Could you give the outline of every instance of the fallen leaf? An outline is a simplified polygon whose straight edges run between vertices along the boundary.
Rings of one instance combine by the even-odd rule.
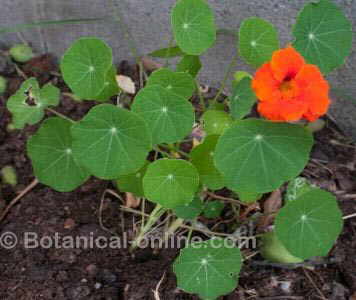
[[[135,94],[136,90],[135,85],[133,81],[130,77],[122,75],[117,75],[116,78],[117,83],[120,88],[125,92],[129,94]]]
[[[129,208],[137,208],[140,204],[140,199],[135,196],[134,194],[127,192],[126,193],[126,201],[125,206]]]
[[[350,298],[350,300],[356,300],[356,291]]]
[[[75,221],[73,219],[69,218],[65,220],[64,225],[64,229],[70,229],[74,228],[75,224]]]
[[[278,189],[271,193],[267,200],[264,202],[263,207],[263,213],[264,215],[262,216],[258,225],[259,228],[264,228],[270,225],[275,217],[275,213],[281,208],[282,204],[282,198],[281,191]]]
[[[145,56],[141,58],[141,63],[142,61],[143,66],[146,70],[151,72],[158,69],[162,68],[164,66],[161,64],[156,62],[150,58],[146,56]]]

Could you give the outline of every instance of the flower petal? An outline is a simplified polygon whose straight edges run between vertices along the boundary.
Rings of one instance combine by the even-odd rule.
[[[291,79],[295,77],[302,68],[305,63],[304,58],[291,46],[274,52],[271,62],[271,68],[274,76],[276,80],[281,81],[281,82],[287,78]]]
[[[274,79],[271,68],[269,63],[267,63],[257,70],[257,71],[252,82],[252,87],[256,94],[257,98],[261,101],[273,101],[281,97],[281,94],[279,90],[279,82]]]

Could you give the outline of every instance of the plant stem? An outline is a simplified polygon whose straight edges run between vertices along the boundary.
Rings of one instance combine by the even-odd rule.
[[[199,98],[199,102],[202,108],[202,111],[205,112],[206,110],[205,100],[203,96],[200,88],[200,85],[197,79],[196,81],[196,85],[197,91]]]
[[[174,144],[171,144],[167,145],[168,147],[171,151],[175,151],[180,154],[184,156],[189,159],[190,159],[190,154],[185,152],[181,150],[176,146]]]
[[[136,249],[144,238],[146,234],[152,227],[157,221],[166,211],[163,207],[158,204],[156,206],[149,216],[147,222],[141,227],[139,235],[138,235],[132,243],[130,250],[131,252]]]
[[[52,109],[47,107],[46,110],[60,117],[61,118],[71,122],[71,123],[75,124],[76,122],[70,118],[64,115],[63,114],[56,111]]]
[[[168,48],[165,59],[166,59],[164,66],[167,67],[169,66],[169,58],[171,50],[172,45],[173,47],[174,38],[175,37],[171,36],[168,46]]]
[[[231,73],[233,68],[235,65],[237,61],[238,53],[236,52],[232,59],[232,60],[229,65],[224,77],[223,81],[219,90],[213,101],[214,105],[215,104],[225,88],[227,84],[227,82]]]
[[[172,223],[171,224],[168,229],[165,233],[165,241],[167,241],[170,236],[174,234],[177,230],[177,229],[183,225],[184,221],[184,219],[178,218]]]

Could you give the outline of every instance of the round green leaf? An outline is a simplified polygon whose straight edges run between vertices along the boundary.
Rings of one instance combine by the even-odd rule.
[[[65,53],[62,59],[60,66],[64,80],[76,95],[83,99],[93,99],[101,93],[105,86],[107,73],[112,66],[112,51],[110,47],[100,39],[94,38],[81,38],[72,44],[72,45]]]
[[[174,72],[166,68],[162,68],[155,71],[149,76],[146,86],[155,85],[159,85],[169,91],[187,99],[189,99],[193,94],[196,88],[194,80],[191,75],[185,72]]]
[[[279,49],[279,44],[278,33],[274,26],[270,23],[262,19],[256,17],[252,17],[247,19],[242,22],[239,33],[239,50],[240,54],[247,63],[255,67],[259,67],[260,66],[271,59],[273,52]]]
[[[191,202],[181,206],[175,207],[173,210],[176,216],[183,219],[190,220],[194,219],[200,215],[203,210],[203,203],[199,196],[196,196]]]
[[[310,3],[306,5],[299,15],[293,30],[293,34],[295,38],[293,45],[306,59],[309,63],[317,65],[321,70],[325,74],[344,64],[346,57],[351,54],[352,44],[352,27],[351,23],[345,16],[341,9],[329,0],[322,0],[317,3]]]
[[[153,144],[170,143],[176,142],[182,139],[191,132],[194,122],[194,109],[191,103],[184,98],[173,93],[158,85],[151,85],[140,90],[136,96],[131,110],[136,113],[146,121],[151,132]]]
[[[136,171],[144,165],[147,156],[152,147],[151,142],[151,136],[144,120],[134,113],[124,109],[119,108],[113,105],[103,104],[94,107],[89,112],[81,121],[72,127],[73,145],[73,151],[75,156],[81,164],[85,166],[94,175],[103,179],[115,179],[122,175],[130,174]]]
[[[172,11],[171,20],[173,32],[178,45],[184,52],[190,55],[200,55],[213,45],[216,39],[216,29],[213,12],[205,0],[178,0]]]
[[[204,127],[204,131],[205,129],[207,135],[220,135],[228,128],[232,125],[233,121],[230,115],[224,111],[214,110],[209,110],[204,113],[202,117]]]
[[[90,177],[88,171],[81,166],[73,155],[72,144],[72,139],[70,133],[72,123],[57,117],[45,120],[37,133],[28,140],[27,147],[27,152],[32,162],[35,175],[41,183],[47,185],[60,192],[68,192],[73,190],[86,181]]]
[[[145,196],[151,201],[159,204],[166,208],[174,208],[191,202],[199,186],[199,174],[195,167],[187,161],[175,159],[160,159],[149,165],[143,180],[143,185]]]
[[[251,78],[246,77],[240,80],[234,89],[233,94],[230,100],[230,105],[231,115],[236,119],[241,119],[251,112],[251,110],[256,101],[256,96],[254,92],[251,87]]]
[[[326,256],[341,232],[343,223],[342,218],[342,214],[338,206],[336,198],[328,192],[319,189],[315,189],[300,196],[296,201],[290,202],[284,207],[280,211],[276,217],[275,226],[277,237],[280,241],[291,254],[302,259],[308,259],[317,256]]]
[[[246,203],[254,203],[258,201],[263,195],[258,193],[248,192],[241,192],[237,194],[239,195],[238,196],[240,201]]]
[[[186,72],[190,74],[191,76],[195,78],[199,72],[202,67],[201,61],[199,56],[187,55],[185,55],[177,65],[177,71],[180,72]]]
[[[215,168],[213,156],[219,136],[215,135],[212,135],[205,138],[204,142],[193,149],[191,153],[191,160],[192,164],[196,167],[199,173],[200,177],[202,183],[212,190],[216,190],[220,189],[224,187],[224,179],[221,173]]]
[[[221,202],[221,201],[215,200],[217,201],[211,201],[207,203],[204,209],[203,213],[206,218],[216,218],[220,216],[224,208],[224,203]]]
[[[117,74],[115,66],[112,66],[107,73],[106,78],[104,85],[104,89],[102,90],[98,96],[96,96],[94,100],[102,102],[106,102],[106,101],[110,100],[110,98],[118,94],[120,90],[116,80],[116,76]]]
[[[50,83],[46,84],[41,90],[38,83],[35,78],[30,78],[22,83],[21,87],[14,95],[9,98],[7,102],[7,106],[8,110],[12,113],[13,120],[12,121],[14,128],[21,129],[27,124],[33,125],[42,120],[44,115],[44,111],[47,107],[52,106],[58,105],[59,101],[60,93],[59,89],[54,86]],[[26,103],[28,99],[30,103]]]
[[[254,119],[247,119],[249,120],[236,121],[232,127],[226,130],[219,140],[215,152],[215,164],[217,168],[224,175],[227,186],[237,192],[246,192],[263,193],[272,191],[278,188],[285,182],[297,176],[303,169],[307,163],[313,142],[312,134],[306,129],[298,125],[283,123],[275,123],[267,121]]]
[[[235,289],[238,281],[238,277],[242,263],[242,259],[240,251],[237,247],[233,247],[229,241],[220,239],[212,239],[205,242],[194,243],[190,244],[181,251],[173,266],[174,271],[177,277],[177,284],[180,289],[190,293],[197,293],[203,299],[216,299],[220,296],[227,294]]]
[[[139,197],[144,197],[143,186],[143,178],[146,172],[148,164],[148,161],[143,167],[136,172],[132,174],[120,176],[117,178],[116,183],[118,187],[121,192],[129,192],[134,194]]]

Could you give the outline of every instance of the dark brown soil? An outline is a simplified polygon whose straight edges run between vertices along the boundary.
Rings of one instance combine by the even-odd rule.
[[[178,252],[176,249],[159,250],[155,249],[142,249],[131,255],[127,249],[54,249],[24,249],[23,244],[24,232],[33,232],[40,236],[54,236],[57,231],[62,236],[111,237],[110,233],[102,228],[99,223],[99,210],[102,194],[107,187],[113,188],[112,184],[96,179],[92,179],[72,193],[58,193],[40,184],[24,196],[18,205],[13,208],[0,226],[0,234],[7,232],[14,232],[19,238],[19,245],[11,250],[0,249],[0,299],[32,300],[43,299],[74,299],[114,299],[136,300],[141,299],[155,299],[153,292],[163,276],[157,299],[165,300],[184,299],[199,299],[179,291],[176,287],[175,277],[171,269],[171,264]],[[286,269],[264,263],[261,257],[255,256],[244,263],[239,286],[231,295],[222,298],[227,300],[246,299],[356,299],[356,218],[345,221],[343,232],[334,248],[322,264],[318,264],[311,268]],[[343,135],[331,120],[327,120],[327,126],[317,134],[313,158],[303,174],[321,187],[327,189],[336,194],[345,216],[356,212],[356,189],[355,148]],[[34,180],[31,164],[25,153],[26,140],[36,130],[37,126],[29,126],[25,130],[8,132],[6,128],[10,121],[10,116],[5,107],[6,100],[16,89],[23,80],[10,65],[5,71],[11,83],[6,94],[0,98],[0,169],[7,165],[15,166],[18,177],[18,184],[14,187],[5,184],[0,185],[0,208],[5,206],[20,192]],[[109,195],[105,198],[102,212],[104,225],[119,234],[126,232],[130,238],[133,234],[134,223],[137,217],[119,210],[120,200]],[[68,92],[60,78],[56,76],[56,64],[52,62],[51,56],[45,55],[20,68],[29,76],[37,76],[43,84],[50,80],[64,91]],[[75,102],[64,95],[57,110],[70,116],[75,119],[79,119],[96,103],[88,102]],[[136,71],[126,64],[120,64],[121,71],[137,79]]]

